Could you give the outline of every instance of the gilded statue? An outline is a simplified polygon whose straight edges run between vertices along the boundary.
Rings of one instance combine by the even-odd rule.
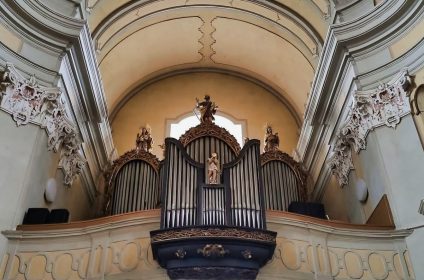
[[[275,151],[277,151],[279,146],[279,138],[278,133],[273,133],[272,127],[269,125],[267,125],[266,130],[265,139],[265,143],[264,152]]]
[[[151,136],[150,128],[145,127],[141,127],[139,133],[137,133],[136,142],[136,149],[140,151],[141,150],[145,150],[143,151],[149,152],[152,150],[153,140]]]
[[[200,113],[201,117],[200,116],[200,121],[203,123],[212,123],[214,120],[214,116],[213,116],[216,112],[218,107],[215,103],[215,102],[210,101],[210,96],[205,94],[204,101],[199,102],[199,98],[196,98],[196,109],[201,112]]]
[[[218,175],[220,171],[218,157],[217,153],[212,153],[210,159],[209,157],[207,161],[208,167],[208,176],[209,184],[218,184]]]

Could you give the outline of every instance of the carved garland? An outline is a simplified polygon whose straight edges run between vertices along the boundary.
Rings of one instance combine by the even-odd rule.
[[[328,161],[328,165],[339,182],[340,186],[345,186],[348,182],[349,171],[353,169],[352,156],[352,149],[357,153],[366,148],[366,139],[369,132],[380,126],[385,125],[394,129],[402,117],[410,113],[410,107],[408,101],[409,92],[412,84],[411,78],[406,70],[402,70],[394,79],[387,84],[380,84],[377,89],[366,91],[357,91],[354,95],[354,101],[347,118],[341,129],[337,132],[337,139],[333,148],[333,154]]]
[[[299,191],[300,191],[300,195],[305,201],[307,198],[306,184],[307,180],[307,174],[302,167],[301,164],[296,161],[290,156],[286,153],[283,152],[279,150],[274,150],[276,151],[269,151],[264,153],[260,155],[261,165],[262,166],[271,161],[281,161],[285,163],[293,170],[300,182],[302,186]]]
[[[191,128],[182,135],[179,140],[183,145],[185,147],[191,142],[196,139],[202,137],[206,136],[210,136],[215,137],[222,140],[227,143],[230,147],[235,153],[237,156],[241,149],[239,144],[233,135],[232,135],[224,128],[218,126],[212,123],[202,123],[197,126]]]
[[[71,120],[67,117],[64,102],[61,98],[61,92],[59,88],[51,88],[40,86],[33,75],[28,80],[20,75],[12,64],[8,63],[5,70],[0,77],[0,109],[10,113],[18,126],[32,123],[46,129],[48,137],[48,150],[52,150],[55,152],[61,151],[60,157],[59,166],[64,172],[64,185],[71,185],[75,177],[80,174],[86,162],[85,158],[80,154],[80,147],[81,143],[76,127]]]
[[[237,238],[245,240],[252,240],[266,242],[275,242],[276,238],[275,234],[268,232],[246,230],[238,228],[190,228],[186,229],[179,229],[169,230],[151,235],[151,239],[152,243],[156,242],[160,242],[184,238],[221,238],[225,237],[232,238]]]

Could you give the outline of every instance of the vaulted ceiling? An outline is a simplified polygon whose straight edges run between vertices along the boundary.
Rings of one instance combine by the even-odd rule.
[[[137,1],[91,0],[89,4],[89,24],[94,41],[110,114],[117,111],[126,100],[146,85],[161,78],[184,72],[218,72],[243,77],[267,88],[286,104],[296,118],[300,121],[308,95],[328,25],[329,0],[281,0],[277,1],[257,0],[164,0]]]

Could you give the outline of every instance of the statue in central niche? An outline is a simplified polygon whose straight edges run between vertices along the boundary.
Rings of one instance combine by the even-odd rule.
[[[218,107],[215,103],[215,102],[210,101],[210,96],[205,94],[204,101],[199,102],[199,98],[196,98],[196,110],[200,111],[200,115],[201,115],[200,119],[201,123],[212,123],[214,120],[214,116],[213,116],[216,112]]]
[[[209,157],[207,161],[208,169],[208,184],[219,184],[218,179],[218,175],[220,171],[219,166],[218,156],[217,153],[212,153],[210,159]]]

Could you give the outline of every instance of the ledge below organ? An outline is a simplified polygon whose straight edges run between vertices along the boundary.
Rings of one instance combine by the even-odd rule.
[[[85,221],[62,224],[34,225],[21,225],[14,231],[6,231],[2,233],[9,239],[9,246],[0,266],[0,279],[156,279],[169,279],[167,272],[154,260],[152,251],[150,233],[160,227],[160,209],[155,209],[111,216]],[[391,227],[364,225],[358,225],[326,220],[280,211],[266,211],[267,229],[277,232],[275,250],[269,262],[258,271],[257,280],[274,279],[290,280],[295,279],[315,279],[315,274],[321,279],[415,279],[405,239],[413,231],[405,230],[395,230]]]

